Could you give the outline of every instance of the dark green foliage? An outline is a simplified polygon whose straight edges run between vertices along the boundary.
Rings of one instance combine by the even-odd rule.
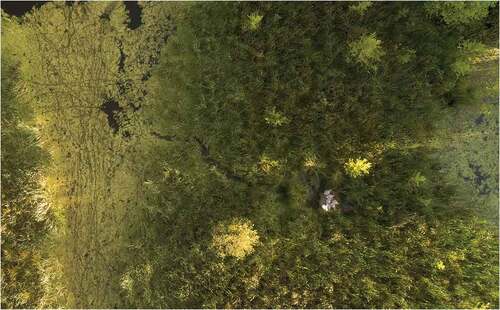
[[[163,200],[158,209],[153,208],[149,223],[158,229],[155,239],[150,240],[150,247],[140,248],[149,255],[134,270],[145,265],[152,266],[151,278],[137,272],[130,276],[137,288],[130,291],[141,296],[130,297],[131,306],[166,307],[221,307],[244,308],[292,307],[407,308],[441,308],[493,306],[498,299],[496,277],[498,270],[496,266],[498,242],[485,223],[469,217],[470,211],[459,209],[449,199],[452,190],[439,185],[443,182],[430,168],[422,151],[409,154],[393,153],[386,156],[376,172],[365,180],[349,183],[345,194],[358,208],[354,214],[320,214],[304,205],[295,206],[291,201],[269,191],[241,195],[242,188],[236,182],[229,186],[219,183],[217,175],[209,174],[200,178],[190,178],[186,175],[175,174],[165,178],[155,197]],[[231,258],[220,259],[210,247],[210,229],[221,219],[242,215],[251,219],[262,238],[262,243],[250,257],[241,262]],[[203,178],[211,179],[211,184],[204,183]],[[417,172],[428,179],[416,178]]]
[[[383,308],[495,307],[498,303],[497,259],[498,242],[488,226],[477,219],[470,207],[454,199],[454,189],[439,173],[440,165],[427,155],[434,151],[424,144],[433,133],[433,124],[447,109],[449,97],[459,80],[455,64],[469,57],[458,47],[468,40],[477,40],[468,31],[439,21],[423,3],[374,3],[366,8],[351,8],[352,3],[246,3],[184,4],[175,13],[176,34],[169,39],[151,86],[150,121],[165,139],[152,146],[151,153],[164,164],[165,174],[154,164],[149,175],[156,188],[149,194],[151,223],[157,231],[144,246],[151,255],[131,271],[148,264],[153,270],[151,278],[135,272],[130,281],[138,284],[140,297],[129,297],[130,306],[167,307],[316,307]],[[210,246],[212,228],[219,223],[237,216],[252,220],[262,242],[245,261],[218,257]],[[319,192],[332,187],[350,212],[323,213],[318,208]],[[345,164],[350,159],[367,159],[367,172],[356,177],[346,174]],[[481,29],[481,18],[472,18],[469,26]]]
[[[174,131],[180,140],[199,138],[210,148],[213,157],[221,159],[221,164],[252,181],[259,177],[254,170],[263,156],[284,164],[287,171],[300,170],[306,154],[312,152],[324,165],[320,172],[325,173],[338,169],[350,157],[365,156],[377,144],[409,138],[414,141],[426,134],[445,103],[442,98],[454,88],[456,78],[451,66],[458,59],[457,48],[461,37],[445,26],[434,25],[421,4],[375,4],[360,18],[353,12],[346,10],[347,3],[285,4],[268,4],[192,6],[179,20],[177,35],[171,38],[166,48],[163,65],[158,74],[163,81],[159,100],[176,103],[161,105],[161,109],[153,111],[165,124],[164,129],[169,135]],[[379,60],[367,65],[352,59],[352,45],[365,35],[380,41]],[[257,29],[250,31],[246,25],[253,13],[263,17]],[[285,171],[279,170],[275,173],[282,177]]]

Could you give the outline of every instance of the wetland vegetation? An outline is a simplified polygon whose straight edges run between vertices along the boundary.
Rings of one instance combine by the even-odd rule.
[[[2,308],[499,308],[498,168],[498,2],[139,2],[42,2],[18,17],[2,9],[1,80]]]

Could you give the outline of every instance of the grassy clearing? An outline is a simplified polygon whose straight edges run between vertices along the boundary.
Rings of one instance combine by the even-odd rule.
[[[45,185],[52,203],[52,207],[57,211],[59,221],[47,250],[49,258],[44,267],[50,277],[46,279],[45,295],[42,301],[42,307],[108,308],[122,306],[120,294],[120,278],[128,263],[135,254],[128,244],[132,225],[137,225],[135,213],[140,196],[140,184],[133,169],[133,161],[128,157],[130,149],[120,136],[113,135],[102,113],[90,116],[79,126],[69,121],[59,129],[71,131],[64,147],[53,147],[54,165]]]

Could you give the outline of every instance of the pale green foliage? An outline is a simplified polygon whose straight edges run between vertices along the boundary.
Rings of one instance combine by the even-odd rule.
[[[129,270],[123,274],[120,280],[120,285],[121,289],[125,292],[127,299],[133,301],[142,300],[146,304],[150,304],[152,295],[151,288],[151,279],[153,275],[153,267],[150,263],[146,263],[135,267]]]
[[[452,68],[456,74],[460,77],[465,75],[472,71],[473,67],[473,63],[476,57],[485,53],[486,51],[486,46],[481,43],[470,41],[464,41],[459,47],[460,54],[460,58],[452,65]]]
[[[132,291],[133,289],[134,281],[131,276],[129,272],[127,272],[122,276],[120,285],[122,289],[124,289],[127,293]]]
[[[266,155],[262,155],[260,159],[259,164],[259,169],[264,172],[264,173],[269,174],[276,171],[278,168],[279,170],[280,165],[279,161],[275,159],[273,159]]]
[[[433,2],[425,3],[428,14],[441,17],[448,25],[466,25],[482,19],[488,15],[488,9],[495,4],[495,2],[485,1],[437,1]]]
[[[372,34],[366,34],[361,36],[358,40],[353,42],[349,44],[350,52],[351,56],[358,62],[371,69],[376,68],[377,61],[380,61],[381,57],[385,54],[381,46],[382,41],[378,40],[373,32]]]
[[[440,260],[436,262],[434,266],[437,270],[441,270],[439,271],[445,270],[446,267],[444,263],[442,263],[444,262]]]
[[[250,221],[242,219],[234,219],[228,223],[224,222],[217,225],[213,232],[212,246],[220,257],[224,257],[229,256],[234,257],[237,259],[242,259],[246,256],[252,253],[259,240],[258,233],[253,229],[253,225]]]
[[[265,118],[266,123],[267,123],[272,126],[277,127],[287,124],[290,120],[284,115],[278,111],[277,112],[275,106],[267,111]]]
[[[367,175],[370,173],[370,169],[373,165],[366,159],[362,159],[358,158],[360,159],[349,159],[344,165],[345,171],[346,169],[347,174],[354,178],[356,178],[360,176]]]
[[[360,15],[364,15],[367,10],[371,7],[373,3],[370,1],[364,1],[350,6],[349,9],[355,12]]]
[[[257,30],[260,26],[261,22],[263,18],[263,15],[261,15],[257,12],[255,12],[247,16],[247,21],[246,21],[248,29],[252,30],[253,31]]]
[[[66,285],[67,281],[65,277],[65,267],[61,261],[62,260],[55,255],[49,259],[42,261],[40,268],[43,276],[41,282],[44,292],[43,296],[39,302],[38,307],[43,308],[59,308],[63,305],[73,304],[75,300],[71,300],[72,296],[73,296]],[[52,251],[52,248],[47,249]]]
[[[416,188],[420,187],[425,184],[427,180],[426,177],[419,172],[416,172],[410,179],[410,185]]]
[[[316,155],[312,152],[307,152],[304,159],[304,168],[306,168],[306,170],[314,170],[322,168],[324,168],[324,164],[322,164]]]
[[[466,60],[459,60],[453,64],[452,67],[453,71],[455,72],[458,77],[463,76],[470,72],[472,68],[471,64]]]

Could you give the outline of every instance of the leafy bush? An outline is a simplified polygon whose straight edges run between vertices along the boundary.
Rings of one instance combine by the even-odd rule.
[[[252,224],[247,221],[239,219],[230,221],[232,222],[219,224],[214,228],[212,245],[219,256],[223,257],[230,256],[241,259],[253,252],[255,246],[259,239],[259,237],[256,231],[252,229]]]
[[[350,44],[350,52],[353,57],[357,61],[361,63],[369,68],[374,69],[376,68],[376,63],[380,61],[381,57],[385,54],[381,46],[381,41],[377,39],[375,34],[365,34],[355,41]]]
[[[350,159],[344,164],[346,172],[351,176],[355,178],[360,176],[369,174],[370,169],[372,165],[371,163],[367,161],[367,159]]]

